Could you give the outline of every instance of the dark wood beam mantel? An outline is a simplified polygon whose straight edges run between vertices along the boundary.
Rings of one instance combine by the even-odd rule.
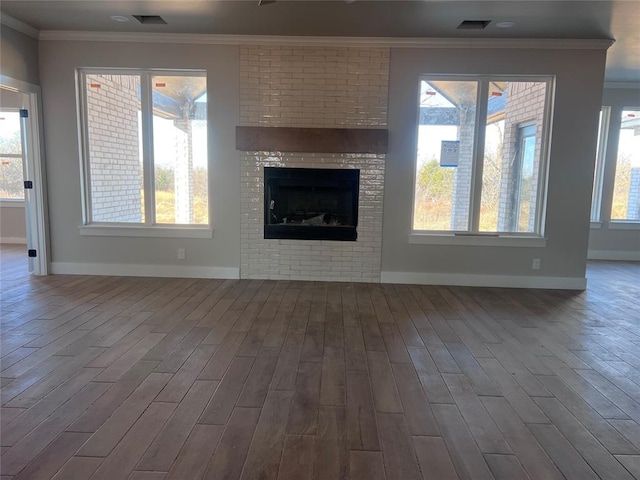
[[[236,149],[242,151],[269,151],[314,153],[350,153],[383,154],[387,153],[388,137],[388,130],[384,129],[354,128],[316,128],[236,126]]]

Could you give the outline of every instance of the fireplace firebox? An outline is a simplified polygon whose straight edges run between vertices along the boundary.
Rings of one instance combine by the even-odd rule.
[[[359,181],[360,171],[357,169],[278,168],[272,167],[264,167],[265,193],[264,198],[264,238],[273,239],[324,240],[353,241],[357,238]]]

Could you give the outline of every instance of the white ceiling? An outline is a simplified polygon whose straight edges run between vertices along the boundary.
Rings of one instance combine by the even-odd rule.
[[[470,38],[611,38],[617,41],[608,51],[606,80],[616,82],[640,82],[640,0],[582,0],[576,1],[554,0],[412,0],[359,0],[349,3],[342,0],[279,0],[274,4],[258,6],[258,0],[1,0],[0,11],[39,30],[64,30],[87,31],[192,33],[256,35],[403,37]],[[162,15],[169,25],[142,25],[133,19],[127,23],[117,23],[109,18],[113,15],[139,15]],[[455,29],[462,20],[492,20],[483,31]],[[494,24],[506,20],[516,22],[511,29],[499,29]]]

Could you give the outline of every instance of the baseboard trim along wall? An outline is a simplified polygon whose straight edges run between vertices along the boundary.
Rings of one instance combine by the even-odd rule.
[[[420,284],[429,285],[471,286],[486,287],[585,290],[587,282],[586,278],[574,277],[556,277],[459,274],[407,272],[388,272],[382,272],[381,279],[382,283]],[[239,279],[240,273],[238,268],[230,267],[214,267],[159,265],[112,264],[78,263],[52,262],[50,273],[57,274],[127,276],[154,277]]]
[[[0,244],[16,244],[25,245],[28,243],[27,242],[26,238],[20,237],[0,237]]]
[[[388,283],[460,286],[494,287],[505,288],[563,289],[572,290],[582,290],[586,289],[587,282],[586,278],[574,277],[519,276],[497,275],[459,274],[435,273],[403,272],[388,272],[383,271],[381,275],[381,283]]]
[[[102,275],[117,276],[160,277],[189,278],[204,278],[235,279],[239,279],[239,268],[229,267],[209,267],[195,266],[161,265],[112,264],[80,263],[52,262],[50,271],[54,274]]]
[[[605,250],[588,250],[588,260],[609,260],[632,261],[640,261],[640,251],[627,251]]]

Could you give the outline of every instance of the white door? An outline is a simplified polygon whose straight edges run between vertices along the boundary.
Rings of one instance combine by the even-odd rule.
[[[0,86],[16,93],[19,100],[19,107],[13,114],[20,122],[20,151],[14,162],[21,161],[23,170],[23,184],[27,250],[29,268],[29,272],[39,275],[46,275],[48,271],[48,255],[46,231],[47,220],[46,209],[46,191],[40,126],[39,97],[40,87],[6,77],[0,75]]]

